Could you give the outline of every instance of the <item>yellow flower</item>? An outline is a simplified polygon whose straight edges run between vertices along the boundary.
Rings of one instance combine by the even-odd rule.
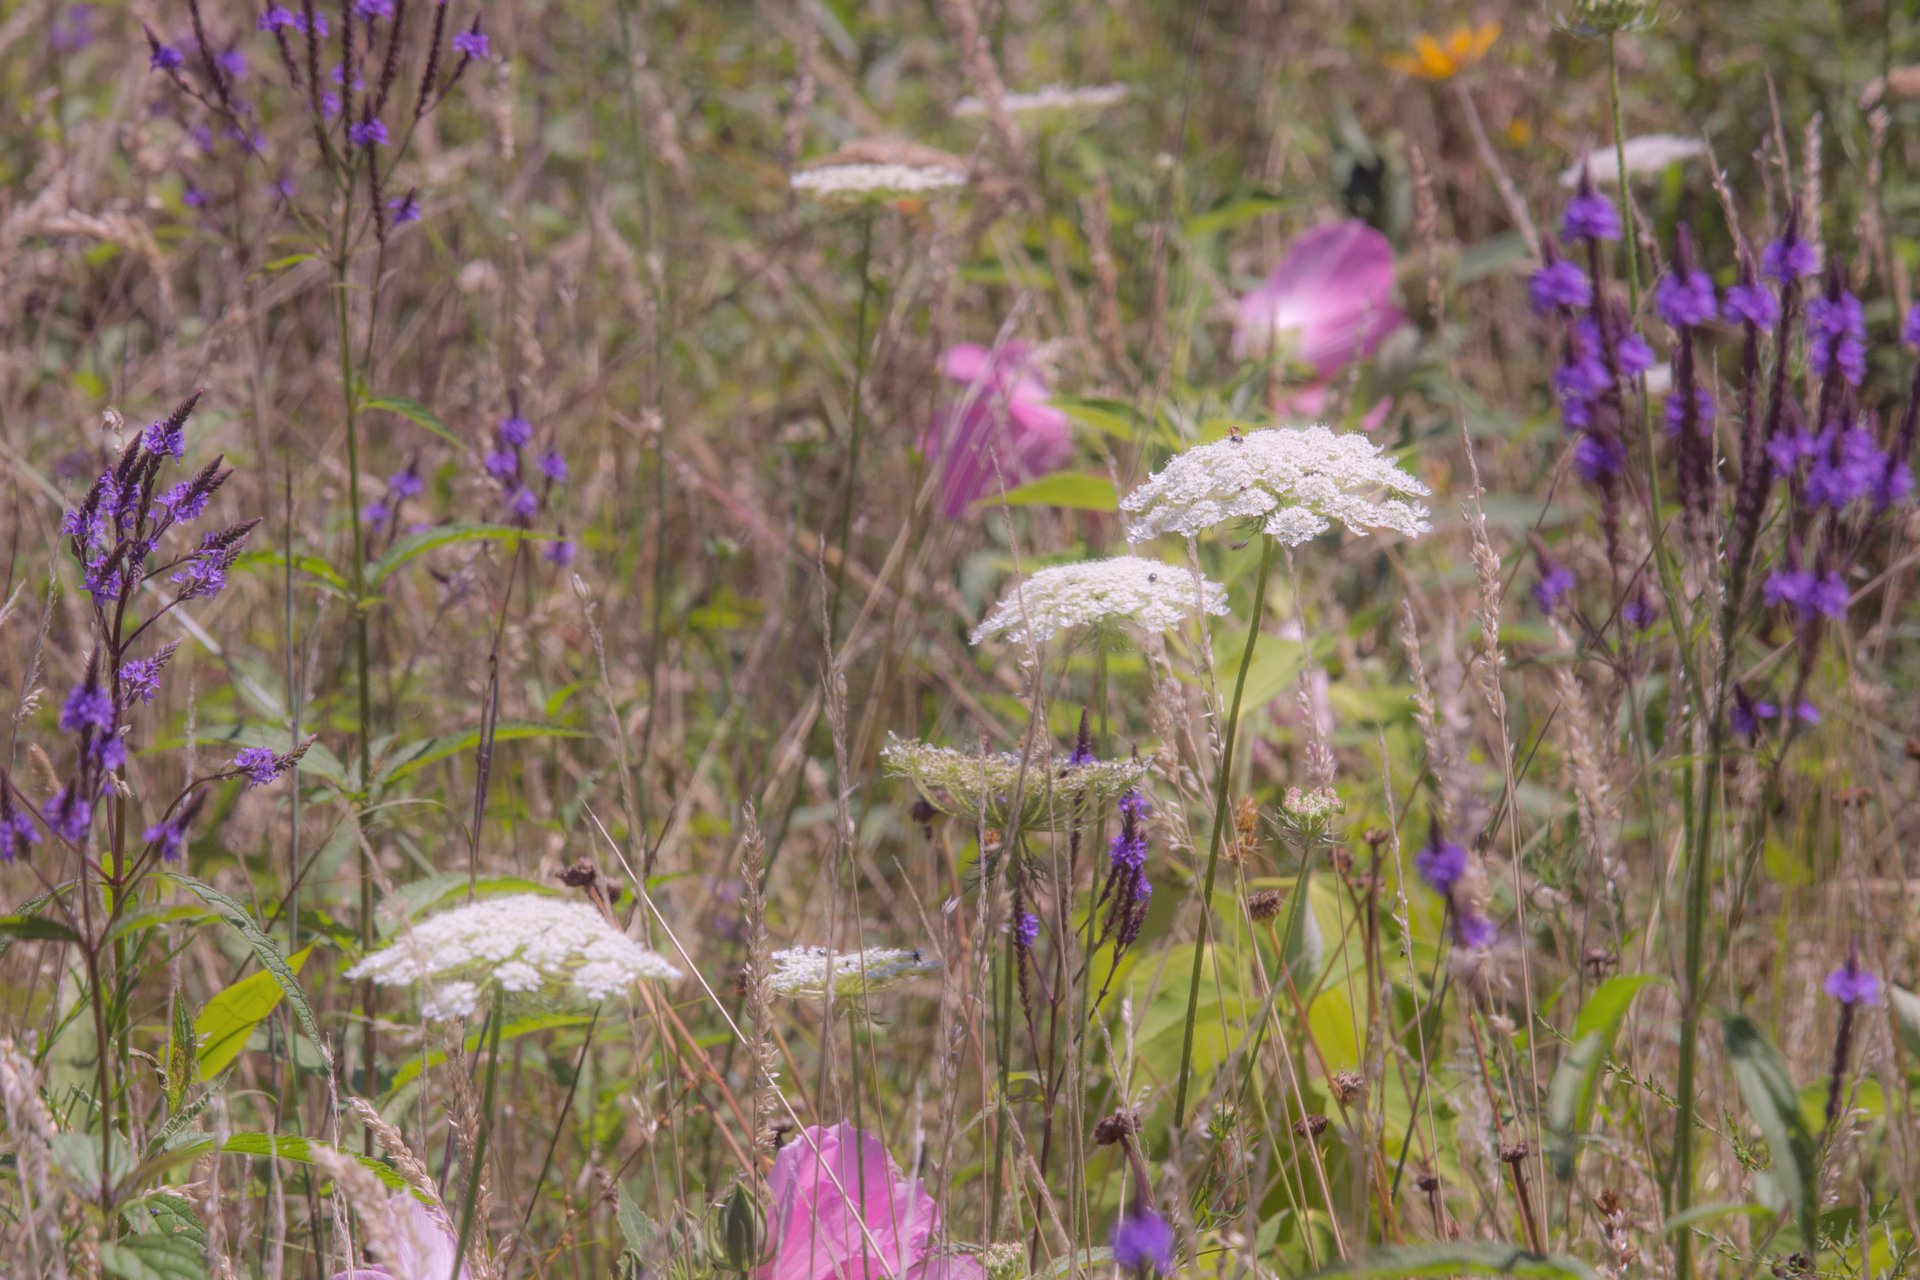
[[[1442,41],[1429,34],[1420,34],[1411,53],[1388,54],[1384,61],[1389,68],[1432,81],[1449,79],[1481,60],[1501,33],[1499,22],[1488,22],[1476,27],[1458,26]]]

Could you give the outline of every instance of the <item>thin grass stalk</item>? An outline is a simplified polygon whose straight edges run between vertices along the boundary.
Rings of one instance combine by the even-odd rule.
[[[1262,549],[1252,608],[1248,620],[1248,633],[1222,738],[1220,763],[1214,794],[1214,819],[1200,897],[1200,920],[1194,946],[1173,1122],[1174,1131],[1180,1131],[1185,1120],[1203,960],[1210,934],[1211,900],[1225,830],[1233,820],[1228,796],[1236,736],[1244,689],[1261,626],[1267,584],[1275,541],[1263,533],[1261,539]]]
[[[487,1066],[483,1086],[479,1128],[475,1136],[473,1155],[463,1196],[461,1216],[450,1280],[460,1280],[472,1234],[479,1189],[482,1180],[488,1142],[493,1118],[503,1017],[504,993],[496,983],[490,1000],[486,1030],[487,1044]]]
[[[838,558],[835,567],[833,594],[827,618],[829,629],[837,629],[849,555],[852,514],[864,436],[864,385],[867,360],[869,312],[873,292],[870,266],[874,221],[873,206],[870,201],[864,207],[859,258],[860,292],[857,314],[854,375],[846,469],[836,540]]]

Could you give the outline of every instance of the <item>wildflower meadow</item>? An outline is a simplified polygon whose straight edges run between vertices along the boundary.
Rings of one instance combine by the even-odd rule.
[[[1894,0],[1459,0],[16,0],[0,5],[0,711],[0,1276],[83,1280],[1117,1280],[1511,1276],[1579,1280],[1920,1277],[1920,304],[1920,11]]]

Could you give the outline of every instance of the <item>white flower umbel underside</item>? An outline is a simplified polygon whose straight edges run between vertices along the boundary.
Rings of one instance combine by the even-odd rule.
[[[1617,185],[1622,158],[1629,177],[1662,173],[1671,165],[1707,155],[1706,145],[1701,139],[1669,134],[1640,135],[1626,140],[1617,153],[1611,145],[1599,145],[1560,174],[1560,185],[1570,189],[1578,186],[1584,168],[1595,185]]]
[[[970,636],[973,644],[1000,633],[1016,644],[1041,644],[1059,632],[1126,621],[1152,632],[1166,632],[1197,612],[1219,615],[1228,613],[1225,588],[1188,570],[1144,557],[1122,556],[1039,569],[1000,601]]]
[[[773,952],[768,985],[775,994],[791,997],[825,997],[830,985],[836,998],[869,994],[939,970],[940,965],[917,950],[875,947],[856,952],[836,953],[824,947],[810,946]]]
[[[790,184],[795,191],[826,201],[858,203],[862,201],[926,195],[963,186],[967,180],[965,174],[944,166],[889,163],[843,163],[826,165],[794,173]]]
[[[1263,531],[1288,547],[1305,543],[1338,523],[1361,535],[1379,528],[1415,538],[1431,530],[1425,505],[1407,499],[1428,495],[1428,486],[1402,469],[1363,433],[1336,433],[1317,425],[1301,428],[1266,429],[1189,449],[1128,495],[1119,505],[1135,518],[1127,537],[1137,542],[1166,533],[1193,534],[1233,520],[1259,520]]]
[[[433,1020],[466,1018],[476,1011],[488,990],[496,985],[510,995],[532,997],[556,1003],[593,1004],[643,981],[675,979],[680,973],[662,957],[630,939],[588,904],[528,894],[486,899],[429,917],[405,930],[392,946],[366,957],[346,973],[349,978],[369,978],[379,985],[421,985],[423,1014]]]
[[[1065,830],[1085,822],[1143,780],[1147,766],[1139,760],[1093,761],[1075,765],[1056,759],[1051,768],[1039,761],[1024,761],[1013,753],[980,754],[891,737],[880,755],[888,774],[909,779],[923,798],[946,815],[998,832],[1011,822],[1019,831]]]

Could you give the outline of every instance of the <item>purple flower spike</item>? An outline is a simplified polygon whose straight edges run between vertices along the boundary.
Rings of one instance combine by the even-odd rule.
[[[1498,930],[1490,918],[1473,913],[1461,913],[1454,916],[1454,936],[1457,945],[1470,949],[1482,949],[1492,946],[1498,936]]]
[[[476,22],[475,27],[456,33],[452,40],[452,47],[455,51],[472,58],[484,60],[490,55],[490,43],[487,34],[479,30]]]
[[[1757,329],[1770,329],[1779,319],[1780,305],[1777,295],[1766,284],[1748,281],[1729,286],[1725,296],[1722,312],[1728,321],[1751,325]]]
[[[1463,846],[1447,840],[1436,821],[1432,829],[1428,843],[1415,856],[1416,871],[1436,893],[1447,894],[1466,869],[1468,856]]]
[[[387,145],[390,140],[389,132],[384,122],[376,118],[370,118],[350,124],[347,132],[348,142],[357,147],[367,148]]]
[[[231,762],[231,767],[246,775],[250,786],[256,787],[266,785],[274,781],[284,769],[279,757],[269,748],[255,747],[241,750]]]
[[[531,442],[533,431],[532,424],[525,418],[516,414],[500,421],[496,426],[501,444],[511,448],[524,448]]]
[[[149,64],[151,70],[174,71],[183,66],[184,58],[178,49],[156,42],[151,46]]]
[[[394,0],[355,0],[355,9],[360,17],[368,21],[390,17],[394,10]]]
[[[517,476],[519,472],[519,458],[515,453],[504,449],[489,450],[484,457],[483,463],[489,475],[503,482]]]
[[[1562,259],[1544,265],[1535,272],[1528,284],[1532,305],[1537,313],[1546,314],[1557,308],[1580,308],[1588,306],[1592,299],[1592,286],[1585,272],[1575,263]]]
[[[514,517],[523,520],[530,520],[537,514],[539,505],[538,498],[532,489],[523,485],[514,490],[508,497],[508,510]]]
[[[1151,1208],[1137,1206],[1122,1217],[1114,1233],[1112,1249],[1113,1262],[1123,1270],[1140,1271],[1151,1269],[1155,1274],[1166,1275],[1173,1271],[1174,1232],[1168,1222]]]
[[[115,723],[115,711],[111,695],[91,677],[88,683],[72,690],[63,705],[59,720],[59,727],[63,732],[74,733],[89,729],[104,735],[112,733]]]
[[[1857,297],[1847,292],[1839,292],[1831,296],[1823,296],[1810,301],[1807,308],[1807,339],[1809,346],[1809,364],[1816,376],[1825,377],[1836,364],[1849,385],[1858,386],[1864,377],[1866,349],[1863,305]]]
[[[1667,398],[1664,408],[1665,421],[1670,434],[1677,434],[1683,427],[1687,419],[1688,404],[1686,398],[1677,390]],[[1695,385],[1693,399],[1693,409],[1695,421],[1703,426],[1711,422],[1715,409],[1715,404],[1710,392],[1705,386]]]
[[[1563,566],[1551,563],[1542,556],[1541,561],[1542,574],[1532,589],[1532,597],[1543,613],[1552,614],[1563,597],[1572,591],[1576,584],[1576,579],[1571,570]]]
[[[542,553],[543,558],[549,563],[561,568],[571,567],[576,559],[577,547],[572,539],[560,539],[550,544]]]
[[[387,207],[394,226],[406,225],[421,220],[422,212],[416,196],[412,191],[405,195],[389,200]]]
[[[1713,319],[1719,309],[1711,278],[1703,271],[1696,270],[1685,274],[1674,272],[1663,277],[1655,287],[1654,298],[1657,312],[1665,322],[1676,328],[1700,326]]]
[[[165,822],[148,827],[142,834],[142,839],[150,844],[156,844],[164,861],[171,863],[178,863],[183,856],[185,845],[185,834],[178,822]]]
[[[1794,709],[1794,716],[1805,724],[1811,726],[1821,724],[1822,716],[1818,708],[1812,701],[1803,699]]]
[[[76,791],[70,781],[48,804],[44,812],[47,822],[56,835],[72,844],[84,838],[91,826],[92,811],[90,802]]]
[[[1013,924],[1014,942],[1020,950],[1031,951],[1038,938],[1040,926],[1039,916],[1030,912],[1021,912]]]
[[[1820,269],[1820,256],[1816,247],[1802,239],[1796,230],[1790,228],[1786,235],[1768,245],[1762,253],[1762,273],[1783,285],[1816,275]]]
[[[554,483],[564,483],[568,478],[568,467],[564,456],[559,451],[550,449],[543,453],[540,460],[540,468],[545,478]]]
[[[1562,238],[1568,240],[1578,239],[1592,242],[1620,240],[1622,233],[1622,225],[1618,213],[1611,200],[1592,191],[1590,187],[1571,199],[1565,210],[1562,225]]]
[[[1902,327],[1902,340],[1909,345],[1920,346],[1920,303],[1916,303],[1909,310]]]
[[[300,29],[304,24],[301,18],[285,6],[276,5],[268,8],[259,18],[256,25],[259,30],[270,32],[291,28]]]
[[[1848,608],[1850,594],[1841,575],[1831,571],[1815,580],[1808,592],[1807,607],[1831,619],[1844,619]]]
[[[1856,956],[1830,973],[1824,984],[1825,993],[1843,1005],[1876,1005],[1880,1003],[1879,979],[1875,974],[1860,965]]]
[[[40,843],[40,833],[32,820],[27,814],[12,810],[10,794],[5,807],[5,812],[0,814],[0,862],[11,863],[31,846]]]
[[[1607,477],[1619,475],[1625,466],[1624,453],[1618,444],[1610,440],[1590,435],[1583,435],[1574,447],[1573,458],[1576,471],[1587,483],[1595,483]]]
[[[145,704],[151,704],[157,695],[161,670],[164,664],[163,659],[130,660],[121,667],[119,675],[124,696],[129,706],[136,701]]]

